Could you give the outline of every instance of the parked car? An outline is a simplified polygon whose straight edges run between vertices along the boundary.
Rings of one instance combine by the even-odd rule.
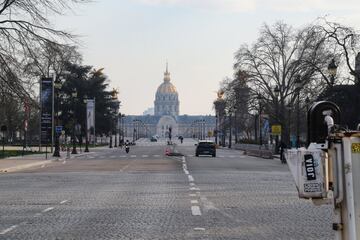
[[[153,135],[150,139],[151,142],[157,142],[157,138],[154,136]]]
[[[197,145],[196,143],[196,147],[195,156],[198,157],[200,155],[210,155],[214,157],[216,157],[216,146],[214,142],[206,140],[201,140]]]

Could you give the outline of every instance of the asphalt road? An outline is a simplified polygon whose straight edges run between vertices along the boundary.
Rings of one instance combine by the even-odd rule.
[[[67,161],[58,162],[21,172],[0,175],[0,239],[138,239],[252,239],[256,240],[285,239],[332,239],[331,220],[331,210],[329,206],[316,207],[309,201],[298,199],[296,189],[286,165],[281,165],[279,160],[260,159],[244,155],[239,151],[219,149],[216,158],[208,157],[194,157],[194,149],[193,142],[187,141],[175,148],[186,157],[164,157],[166,146],[161,143],[151,143],[144,141],[131,148],[130,153],[126,154],[124,149],[97,149],[89,154],[80,156]]]

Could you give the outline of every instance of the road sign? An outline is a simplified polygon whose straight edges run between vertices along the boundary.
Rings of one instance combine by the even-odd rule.
[[[272,135],[281,135],[282,129],[281,125],[272,125],[271,130]]]
[[[56,126],[55,129],[56,134],[57,133],[61,133],[63,129],[63,126]]]

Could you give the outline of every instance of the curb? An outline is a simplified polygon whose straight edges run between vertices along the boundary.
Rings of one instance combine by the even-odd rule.
[[[22,170],[39,166],[46,164],[49,164],[55,162],[62,161],[68,159],[65,157],[61,157],[63,158],[51,159],[52,160],[39,161],[28,164],[24,164],[7,168],[0,169],[0,173],[9,173],[18,171]],[[82,156],[92,154],[91,152],[89,153],[85,153],[73,155],[70,159],[78,156]]]

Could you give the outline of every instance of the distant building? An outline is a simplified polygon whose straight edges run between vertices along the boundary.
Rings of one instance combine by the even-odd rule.
[[[206,116],[200,115],[193,116],[187,115],[179,115],[180,103],[178,93],[175,86],[170,81],[170,73],[167,65],[163,81],[158,88],[155,95],[154,108],[154,114],[134,115],[129,115],[124,118],[124,136],[137,138],[142,137],[149,137],[157,134],[160,137],[169,137],[170,128],[172,137],[180,136],[187,137],[193,137],[204,138],[208,136],[212,136],[215,129],[215,116],[207,115]]]
[[[143,112],[143,115],[154,115],[154,108],[149,108]]]

